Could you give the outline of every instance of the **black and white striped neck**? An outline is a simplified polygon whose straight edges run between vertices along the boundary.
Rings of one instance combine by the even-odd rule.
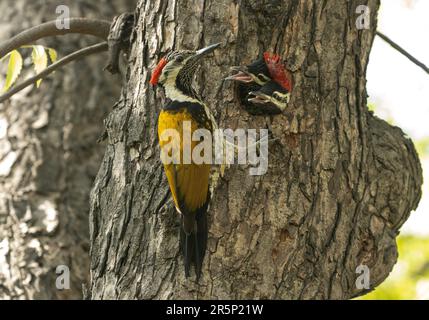
[[[168,78],[164,85],[165,90],[167,98],[173,101],[184,102],[199,103],[203,103],[200,97],[192,86],[192,80],[195,72],[195,68],[189,68],[183,69],[175,70],[169,74]]]

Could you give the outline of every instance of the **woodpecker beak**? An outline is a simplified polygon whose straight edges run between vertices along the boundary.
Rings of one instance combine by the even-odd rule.
[[[195,54],[194,58],[199,59],[203,57],[212,52],[221,45],[221,43],[218,43],[211,45],[204,48],[200,49],[195,52]]]
[[[249,74],[246,66],[233,66],[235,67],[231,67],[231,71],[238,72],[233,75],[227,77],[223,80],[231,80],[245,83],[249,83],[253,82],[253,79]]]
[[[247,100],[250,102],[258,104],[265,104],[271,102],[271,97],[259,91],[253,91],[248,93],[249,98]]]
[[[252,103],[257,104],[275,105],[278,108],[282,111],[286,109],[289,101],[290,95],[289,93],[284,93],[277,91],[272,92],[271,94],[267,94],[263,92],[260,90],[256,91],[253,91],[249,92],[247,100]]]

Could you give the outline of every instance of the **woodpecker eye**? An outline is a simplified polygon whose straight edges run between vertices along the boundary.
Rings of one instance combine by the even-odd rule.
[[[259,73],[257,76],[260,81],[262,82],[266,82],[268,80],[266,76],[263,74]]]
[[[182,63],[184,59],[184,57],[182,56],[177,56],[175,60],[177,63]]]

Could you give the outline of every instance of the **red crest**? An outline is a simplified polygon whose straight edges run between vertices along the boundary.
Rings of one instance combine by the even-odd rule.
[[[162,58],[154,69],[150,80],[150,84],[155,85],[157,85],[161,74],[163,69],[167,63],[168,61],[164,58]]]
[[[273,80],[280,84],[284,88],[290,92],[291,92],[292,88],[292,82],[291,77],[289,73],[285,68],[281,61],[280,56],[276,54],[272,54],[266,51],[263,56],[271,76]]]

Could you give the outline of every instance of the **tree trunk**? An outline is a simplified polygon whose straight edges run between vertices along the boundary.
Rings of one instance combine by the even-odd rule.
[[[0,281],[0,299],[57,299],[82,297],[82,283],[89,280],[89,243],[88,214],[89,192],[101,160],[104,147],[95,142],[103,131],[102,122],[108,110],[119,95],[120,86],[117,80],[102,71],[107,56],[100,56],[86,59],[72,64],[43,81],[39,89],[32,86],[13,97],[11,101],[3,103],[0,107]],[[92,1],[50,1],[3,0],[0,4],[0,36],[3,41],[25,29],[56,18],[55,7],[60,4],[69,6],[71,16],[105,18],[110,19],[118,12],[125,10],[124,5],[116,6],[110,1],[101,1],[95,6]],[[88,37],[70,35],[47,40],[46,44],[56,49],[60,57],[97,41]],[[56,269],[57,265],[66,265],[70,271],[70,290],[58,290],[56,286]],[[31,52],[21,48],[22,55],[28,57]],[[24,70],[33,68],[28,64]],[[23,81],[24,77],[19,77],[18,82]]]
[[[137,17],[126,84],[119,103],[107,118],[108,146],[91,195],[91,291],[93,299],[169,299],[174,298],[253,299],[349,299],[368,290],[356,285],[358,265],[366,265],[370,272],[370,289],[386,279],[397,259],[396,237],[401,226],[420,200],[422,177],[420,165],[412,143],[400,130],[373,116],[367,109],[366,92],[366,67],[376,28],[378,1],[368,1],[371,21],[369,30],[357,30],[355,22],[358,16],[355,12],[361,1],[222,1],[140,1],[136,11]],[[270,144],[268,173],[261,176],[250,176],[247,167],[236,165],[228,169],[215,188],[209,211],[209,234],[208,249],[199,283],[184,277],[183,262],[179,252],[179,218],[175,210],[160,160],[156,134],[156,120],[164,99],[148,83],[151,68],[168,49],[194,49],[221,41],[223,46],[204,62],[197,77],[199,91],[215,114],[221,128],[269,128],[277,140]],[[270,117],[252,116],[243,111],[236,99],[232,84],[222,81],[232,65],[247,65],[264,51],[278,52],[286,60],[295,80],[289,107],[283,115]]]

